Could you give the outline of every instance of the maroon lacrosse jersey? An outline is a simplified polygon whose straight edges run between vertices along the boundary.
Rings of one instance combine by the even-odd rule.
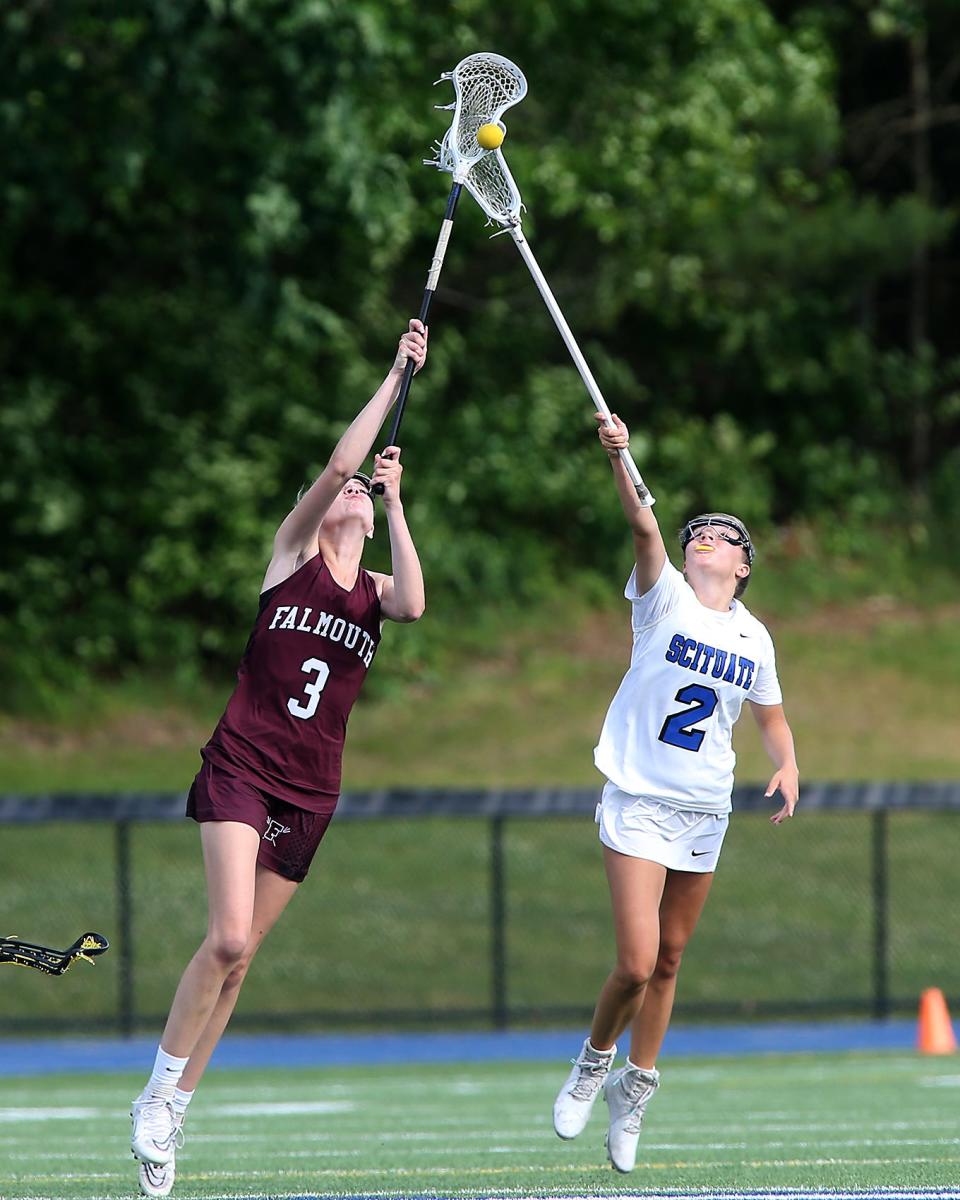
[[[380,602],[372,576],[361,567],[354,588],[347,591],[334,580],[319,553],[279,584],[261,594],[259,614],[239,665],[237,686],[210,741],[201,752],[206,760],[251,780],[266,793],[314,812],[331,812],[340,791],[342,754],[348,718],[380,641]]]

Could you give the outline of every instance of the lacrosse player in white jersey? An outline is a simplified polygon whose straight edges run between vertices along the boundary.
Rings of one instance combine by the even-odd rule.
[[[597,413],[600,440],[609,457],[621,502],[633,535],[636,564],[624,591],[632,607],[633,646],[630,666],[608,710],[594,758],[607,780],[596,815],[611,895],[618,961],[600,991],[590,1032],[554,1105],[554,1127],[560,1138],[571,1139],[583,1130],[601,1087],[610,1112],[606,1151],[615,1170],[633,1170],[644,1112],[661,1079],[655,1065],[670,1018],[681,957],[705,904],[727,826],[733,781],[732,729],[747,699],[776,770],[765,792],[770,798],[779,790],[783,805],[770,818],[775,826],[792,816],[798,799],[798,772],[792,735],[784,714],[771,635],[739,600],[749,581],[755,551],[744,523],[729,514],[711,513],[692,519],[680,533],[683,573],[671,566],[649,497],[644,505],[618,454],[630,442],[626,426],[614,414],[611,426]],[[616,1041],[630,1027],[630,1046],[625,1065],[613,1071]]]

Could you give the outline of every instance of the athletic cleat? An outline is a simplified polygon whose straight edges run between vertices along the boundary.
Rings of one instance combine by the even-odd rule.
[[[174,1151],[168,1163],[163,1166],[138,1160],[138,1181],[141,1194],[148,1197],[166,1197],[172,1191],[176,1176],[175,1151],[183,1145],[184,1137],[182,1130],[183,1116],[175,1113]]]
[[[173,1160],[180,1125],[171,1103],[164,1099],[135,1099],[131,1111],[133,1124],[131,1140],[131,1151],[140,1162],[164,1167]]]
[[[171,1159],[169,1163],[162,1166],[138,1160],[138,1181],[141,1194],[148,1197],[166,1197],[171,1193],[175,1180],[175,1159]]]
[[[606,1139],[607,1154],[612,1165],[620,1173],[628,1173],[634,1169],[639,1138],[646,1106],[659,1085],[660,1075],[655,1069],[647,1070],[628,1065],[609,1074],[604,1084],[604,1096],[609,1108],[609,1127]]]
[[[564,1139],[572,1139],[581,1133],[586,1125],[594,1103],[615,1058],[616,1046],[607,1051],[596,1051],[587,1039],[584,1043],[579,1056],[572,1061],[573,1068],[556,1099],[553,1110],[554,1129],[558,1136]]]

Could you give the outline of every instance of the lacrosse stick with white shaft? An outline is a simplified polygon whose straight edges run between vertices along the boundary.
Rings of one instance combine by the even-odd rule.
[[[474,160],[461,181],[492,223],[496,222],[509,232],[526,264],[576,366],[597,411],[603,415],[608,426],[613,426],[611,412],[522,231],[521,212],[524,207],[518,190],[500,149],[492,148]],[[640,504],[647,508],[656,502],[645,484],[629,451],[621,448],[619,456],[636,491]],[[445,154],[446,144],[444,140],[438,162],[432,164],[447,172],[453,170],[453,159]],[[512,68],[523,81],[518,68]],[[521,95],[527,90],[524,80]]]
[[[488,151],[480,141],[490,144],[498,137],[502,140],[504,127],[500,119],[503,113],[526,94],[526,82],[521,72],[508,60],[492,53],[476,53],[465,58],[450,72],[444,72],[438,82],[449,79],[454,86],[455,98],[452,103],[435,107],[453,111],[452,123],[437,147],[453,180],[433,257],[430,266],[418,316],[425,328],[432,300],[437,286],[452,228],[456,207],[465,178],[471,167]],[[395,445],[414,371],[414,362],[408,358],[397,396],[388,445]],[[379,495],[384,491],[382,483],[373,488]]]

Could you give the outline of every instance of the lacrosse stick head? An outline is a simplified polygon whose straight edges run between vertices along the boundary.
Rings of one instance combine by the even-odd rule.
[[[452,174],[456,182],[463,183],[472,167],[488,155],[499,152],[485,149],[479,143],[477,133],[481,126],[491,124],[504,128],[501,118],[504,112],[523,98],[527,90],[526,80],[519,68],[508,59],[492,53],[476,53],[465,58],[450,72],[445,72],[441,78],[452,81],[455,93],[454,103],[442,107],[453,110],[453,119],[439,147],[438,160],[432,164]]]

